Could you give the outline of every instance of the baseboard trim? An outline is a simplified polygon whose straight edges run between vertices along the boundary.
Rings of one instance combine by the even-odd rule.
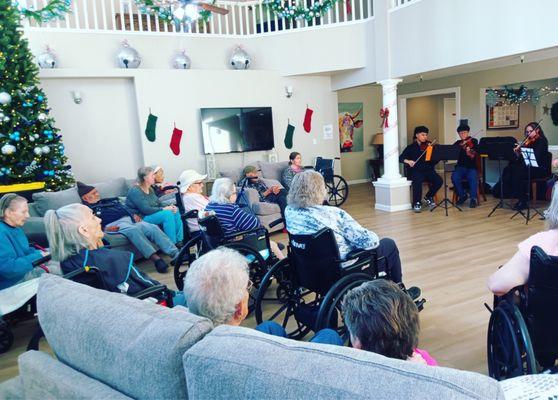
[[[406,204],[398,205],[393,206],[376,203],[374,208],[381,211],[392,212],[411,210],[411,205],[410,203]]]
[[[357,180],[353,180],[347,181],[348,186],[349,185],[352,185],[366,183],[370,182],[370,179],[355,179]]]

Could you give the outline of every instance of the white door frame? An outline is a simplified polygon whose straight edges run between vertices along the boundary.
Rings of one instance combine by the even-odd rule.
[[[412,98],[420,97],[443,94],[454,94],[456,103],[456,118],[459,122],[461,118],[461,114],[460,110],[461,106],[460,101],[460,87],[453,87],[449,88],[418,92],[408,94],[398,95],[398,111],[399,133],[399,138],[400,150],[407,146],[407,99]]]

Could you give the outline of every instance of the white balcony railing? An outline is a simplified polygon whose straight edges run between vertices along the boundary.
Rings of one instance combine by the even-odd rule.
[[[403,6],[405,6],[412,2],[414,0],[391,0],[391,9],[399,8]],[[417,0],[415,0],[416,3]]]
[[[73,0],[70,13],[61,20],[55,20],[42,24],[32,21],[25,22],[26,28],[55,31],[62,30],[93,32],[111,32],[173,34],[196,34],[216,36],[247,36],[280,33],[295,30],[316,28],[326,26],[350,23],[367,19],[373,17],[372,0],[340,0],[325,15],[316,17],[309,21],[303,20],[290,20],[273,15],[268,8],[262,5],[262,0],[250,2],[237,2],[219,1],[218,5],[230,11],[227,15],[213,13],[207,22],[197,22],[177,24],[173,22],[165,22],[152,15],[142,14],[133,0]],[[21,0],[19,2],[38,9],[43,7],[47,0]],[[286,0],[284,4],[298,4],[299,0]],[[308,5],[312,5],[317,0],[305,0]]]

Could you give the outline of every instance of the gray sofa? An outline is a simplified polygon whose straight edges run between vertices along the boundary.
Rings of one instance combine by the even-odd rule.
[[[274,226],[270,229],[269,224],[281,217],[279,205],[272,203],[260,202],[258,192],[254,189],[245,189],[249,203],[253,211],[259,219],[262,224],[271,232],[283,229],[284,227],[283,223]],[[259,161],[249,164],[255,166],[260,170],[260,174],[263,180],[268,186],[279,185],[283,187],[281,180],[281,176],[284,169],[288,167],[288,162],[268,163]],[[244,166],[243,167],[220,171],[221,176],[229,178],[233,180],[233,182],[238,183],[241,177]]]
[[[192,315],[183,306],[170,309],[119,294],[101,291],[54,276],[44,275],[41,279],[37,299],[39,320],[56,359],[42,352],[30,351],[19,356],[19,376],[0,385],[0,399],[47,399],[51,398],[76,399],[292,399],[326,398],[337,399],[504,399],[503,392],[498,382],[480,374],[439,367],[430,367],[388,358],[356,349],[303,342],[269,336],[248,328],[221,326],[214,329],[209,320]]]

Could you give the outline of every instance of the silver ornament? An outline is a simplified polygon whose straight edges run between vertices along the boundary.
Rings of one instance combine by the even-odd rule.
[[[47,154],[51,151],[50,150],[49,146],[43,146],[42,148],[42,152],[43,154]]]
[[[40,68],[47,69],[52,69],[56,68],[58,63],[56,55],[53,53],[51,49],[47,47],[46,51],[42,53],[37,56],[37,61],[40,67]]]
[[[10,155],[16,152],[16,147],[13,145],[9,144],[5,144],[1,149],[2,154],[6,155]]]
[[[42,153],[42,148],[40,147],[35,147],[34,150],[33,150],[36,155],[41,155]]]
[[[4,113],[0,112],[0,119],[3,119],[5,117]]]
[[[12,98],[10,94],[6,92],[0,92],[0,104],[5,105],[10,103]]]
[[[237,46],[232,53],[230,59],[230,64],[234,69],[241,70],[248,69],[251,62],[250,56],[239,46]]]
[[[29,139],[30,142],[34,142],[35,140],[36,139],[32,136],[30,136]]]
[[[124,42],[121,47],[117,55],[118,63],[119,68],[138,68],[141,63],[141,58],[138,52],[133,48],[126,42]]]
[[[44,113],[40,113],[37,118],[41,122],[45,122],[47,119],[48,118],[46,114]]]
[[[3,118],[4,123],[5,122],[6,122],[10,121],[10,117],[6,116]]]
[[[39,134],[35,134],[33,135],[35,139],[38,139],[39,138]]]
[[[186,54],[184,50],[182,50],[174,55],[172,59],[172,62],[173,68],[178,69],[190,69],[191,65],[191,61],[189,57]]]

